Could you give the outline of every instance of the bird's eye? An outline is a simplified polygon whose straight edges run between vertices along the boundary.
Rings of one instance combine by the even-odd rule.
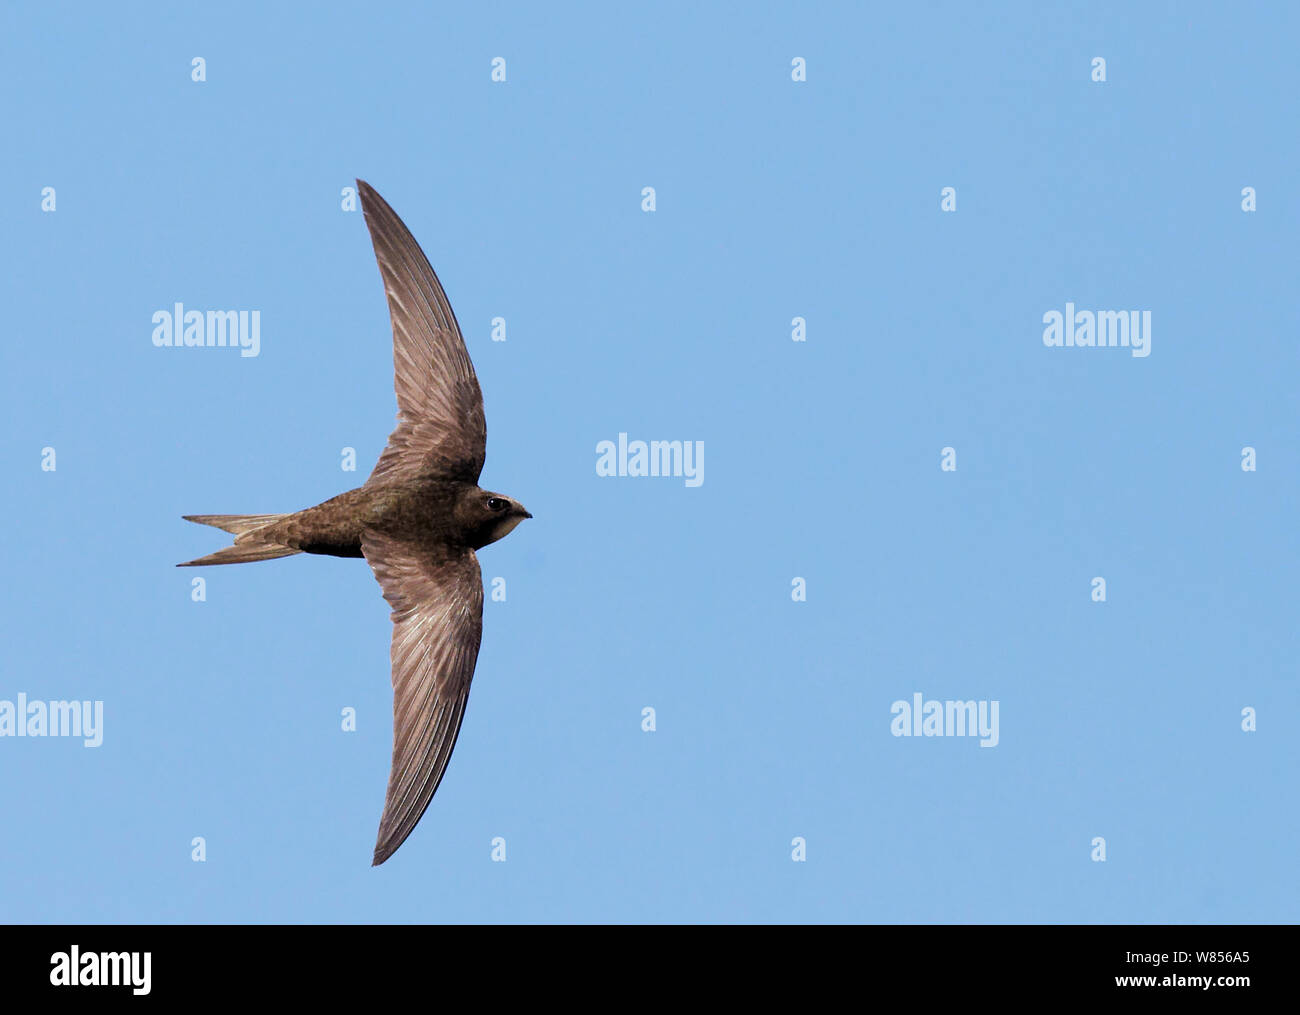
[[[486,502],[488,509],[494,512],[504,511],[507,506],[507,502],[503,498],[493,497],[489,497]]]

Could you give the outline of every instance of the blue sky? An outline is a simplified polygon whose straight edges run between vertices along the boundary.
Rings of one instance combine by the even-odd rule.
[[[1297,354],[1294,9],[1288,5],[1090,4],[926,6],[515,6],[265,9],[260,5],[7,6],[0,16],[0,77],[9,145],[0,166],[4,526],[0,699],[102,700],[104,741],[0,736],[0,920],[84,922],[449,921],[1274,922],[1300,919],[1296,806]],[[446,778],[416,832],[382,869],[368,866],[388,771],[391,729],[387,608],[364,561],[303,557],[203,571],[207,601],[193,602],[185,561],[226,544],[181,514],[296,511],[363,482],[395,413],[387,307],[361,214],[341,210],[341,192],[357,175],[373,183],[410,226],[446,285],[485,393],[489,438],[483,485],[519,498],[536,517],[480,554],[485,580],[506,579],[507,601],[489,603],[468,714]],[[261,312],[261,354],[153,346],[151,316],[174,305]],[[1151,351],[1044,346],[1044,314],[1077,309],[1151,311]],[[628,439],[703,441],[705,481],[596,475],[597,443]],[[999,738],[892,736],[892,703],[924,699],[999,702]]]

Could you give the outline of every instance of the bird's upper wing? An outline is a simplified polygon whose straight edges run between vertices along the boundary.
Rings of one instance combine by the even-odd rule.
[[[399,421],[367,483],[434,476],[476,483],[485,459],[486,429],[481,390],[452,309],[438,279],[411,233],[383,198],[364,181],[357,180],[363,210],[386,291],[393,331],[395,384]]]
[[[362,538],[363,551],[392,609],[393,630],[391,648],[394,719],[394,738],[391,771],[372,864],[379,865],[391,856],[415,827],[437,789],[451,755],[461,725],[480,643],[483,596],[480,568],[473,550],[439,561],[417,547],[391,537],[367,531]]]

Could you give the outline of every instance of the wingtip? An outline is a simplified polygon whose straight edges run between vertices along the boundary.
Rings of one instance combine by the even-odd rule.
[[[395,839],[390,830],[388,837],[378,837],[373,850],[371,867],[377,867],[383,864],[393,856],[404,843],[409,834]]]
[[[378,867],[391,857],[396,850],[396,846],[385,840],[381,829],[381,833],[377,838],[373,849],[371,867]]]

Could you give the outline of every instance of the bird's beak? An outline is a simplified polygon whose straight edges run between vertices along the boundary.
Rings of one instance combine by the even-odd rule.
[[[522,517],[526,519],[532,519],[533,515],[521,506],[522,513]]]

